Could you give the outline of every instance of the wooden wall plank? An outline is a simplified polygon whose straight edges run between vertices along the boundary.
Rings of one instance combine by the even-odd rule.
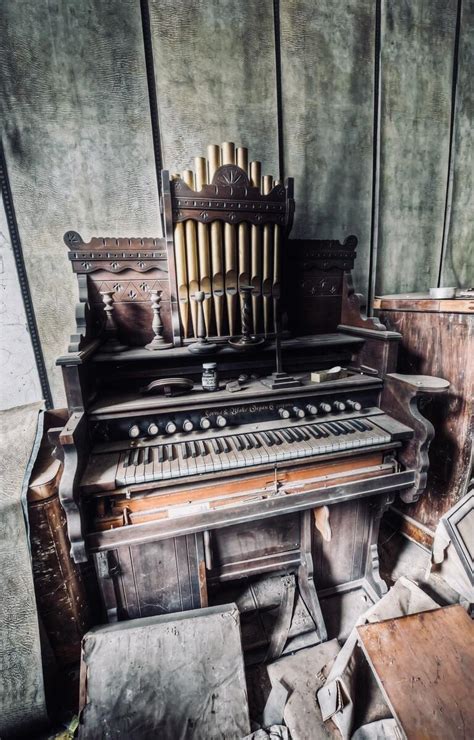
[[[462,2],[461,15],[457,82],[451,166],[450,199],[447,217],[447,243],[441,273],[441,286],[473,287],[474,283],[474,185],[473,179],[474,161],[473,121],[474,117],[474,88],[473,84],[474,64],[474,0],[458,0]]]
[[[352,232],[360,238],[356,263],[355,279],[358,290],[367,294],[370,241],[373,140],[375,29],[375,4],[370,0],[325,0],[315,3],[310,0],[285,0],[281,5],[281,42],[284,148],[286,172],[294,176],[296,205],[294,237],[342,239]]]
[[[191,165],[194,156],[205,155],[208,144],[230,141],[249,147],[250,158],[263,160],[265,174],[278,174],[277,118],[272,0],[237,2],[233,0],[197,0],[191,3],[184,0],[150,0],[150,16],[164,166],[174,171],[181,171]]]
[[[38,326],[56,406],[64,403],[61,374],[54,368],[55,358],[65,351],[72,328],[77,290],[62,237],[67,229],[77,229],[87,241],[92,235],[155,236],[159,230],[158,206],[139,3],[134,0],[83,0],[50,0],[47,4],[29,0],[12,3],[1,3],[0,15],[2,41],[0,48],[0,118],[10,180]]]
[[[384,0],[382,7],[381,118],[379,235],[376,290],[378,294],[425,290],[437,284],[442,242],[448,171],[451,113],[451,97],[457,0],[406,1]]]

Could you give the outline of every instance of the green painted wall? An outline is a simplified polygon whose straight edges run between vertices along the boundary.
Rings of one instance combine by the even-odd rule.
[[[253,157],[263,160],[265,173],[277,175],[281,158],[285,174],[295,178],[297,208],[294,235],[341,238],[352,232],[360,237],[355,283],[359,292],[368,292],[370,269],[376,293],[424,290],[436,283],[467,286],[474,284],[472,176],[472,89],[474,0],[279,0],[19,0],[0,3],[0,125],[15,209],[44,355],[56,405],[63,404],[62,381],[54,365],[55,357],[66,349],[74,315],[76,288],[61,235],[69,228],[78,229],[86,239],[93,235],[157,235],[159,227],[153,129],[163,165],[175,172],[189,166],[192,156],[205,153],[205,145],[231,139],[249,147]],[[159,117],[155,122],[150,112],[156,95]],[[144,36],[142,10],[147,7]],[[380,16],[380,46],[376,38]]]

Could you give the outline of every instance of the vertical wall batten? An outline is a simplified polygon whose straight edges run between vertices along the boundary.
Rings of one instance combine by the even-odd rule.
[[[52,396],[37,325],[23,253],[10,184],[4,151],[3,144],[0,138],[0,178],[1,190],[14,257],[29,331],[42,392],[47,410],[53,408]]]
[[[372,192],[371,231],[369,262],[368,289],[367,314],[373,316],[373,305],[375,292],[378,243],[380,184],[380,125],[381,103],[381,48],[382,44],[381,33],[381,0],[376,0],[375,9],[375,32],[374,77],[374,110],[373,133],[373,159]]]
[[[145,60],[150,111],[153,144],[155,165],[158,191],[159,197],[161,197],[161,178],[160,173],[163,168],[158,104],[157,89],[154,69],[153,50],[150,23],[150,14],[148,0],[140,0]]]
[[[451,96],[451,108],[450,131],[446,194],[442,242],[437,282],[437,286],[441,288],[441,283],[448,237],[450,224],[452,197],[453,161],[453,144],[455,125],[456,108],[458,67],[459,49],[460,23],[462,8],[462,0],[458,0],[456,24],[454,43],[452,83]]]
[[[454,115],[451,136],[451,149],[448,194],[443,245],[443,260],[441,265],[439,278],[441,285],[467,287],[474,285],[474,250],[472,246],[474,235],[474,144],[473,139],[474,93],[473,77],[474,61],[474,0],[462,0],[458,8],[458,19],[459,29],[457,50],[457,61]]]
[[[283,119],[282,108],[283,104],[282,97],[281,70],[281,40],[280,17],[280,0],[273,0],[274,30],[275,60],[276,104],[277,102],[277,126],[278,140],[279,178],[283,183],[285,176],[284,144],[283,133]]]

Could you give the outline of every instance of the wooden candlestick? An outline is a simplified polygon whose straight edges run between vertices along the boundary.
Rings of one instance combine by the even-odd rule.
[[[154,290],[150,292],[150,300],[152,305],[153,317],[152,327],[155,336],[149,344],[145,345],[146,349],[151,351],[168,349],[173,347],[173,343],[165,341],[163,337],[163,323],[161,317],[161,302],[162,290]]]
[[[233,348],[242,351],[244,351],[252,349],[263,344],[265,340],[256,336],[251,334],[251,300],[252,286],[241,286],[240,290],[241,298],[241,316],[242,334],[239,339],[229,339],[228,342]]]
[[[106,320],[104,329],[105,341],[101,348],[102,352],[113,353],[120,352],[125,350],[129,347],[120,343],[118,339],[118,332],[113,311],[114,313],[114,304],[113,297],[115,293],[115,290],[109,290],[107,291],[100,291],[104,306],[105,318]]]
[[[204,354],[208,354],[217,350],[217,345],[208,341],[206,334],[205,325],[203,303],[205,299],[205,293],[202,291],[197,291],[190,297],[195,301],[197,308],[197,333],[198,341],[188,346],[188,350],[193,353]]]

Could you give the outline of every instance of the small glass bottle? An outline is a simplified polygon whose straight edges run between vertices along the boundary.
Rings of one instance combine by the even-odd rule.
[[[217,391],[219,387],[218,375],[217,370],[217,366],[215,362],[210,362],[208,363],[203,363],[202,368],[203,368],[202,379],[202,389],[210,392]]]

